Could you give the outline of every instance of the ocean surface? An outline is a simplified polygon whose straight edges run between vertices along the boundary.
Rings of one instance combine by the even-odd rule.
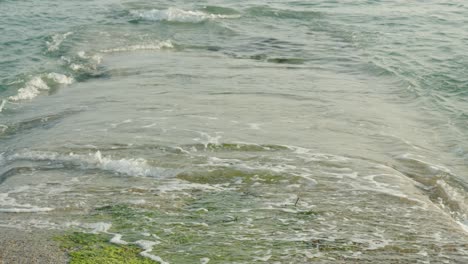
[[[342,0],[213,1],[21,0],[0,0],[0,227],[27,230],[81,231],[112,235],[112,244],[132,243],[142,247],[142,255],[161,263],[468,263],[468,4],[463,1]]]

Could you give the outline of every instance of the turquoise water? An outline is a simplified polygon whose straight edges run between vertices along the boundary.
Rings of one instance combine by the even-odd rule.
[[[113,242],[153,246],[149,258],[171,263],[312,263],[466,263],[468,259],[468,74],[468,7],[460,1],[118,1],[20,1],[2,0],[0,10],[0,226],[30,230],[45,229],[108,233],[114,237]]]

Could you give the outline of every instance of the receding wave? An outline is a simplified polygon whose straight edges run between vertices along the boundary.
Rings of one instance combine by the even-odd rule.
[[[419,185],[418,187],[429,197],[431,201],[452,216],[456,221],[463,222],[467,220],[468,210],[468,198],[465,194],[464,187],[461,183],[457,182],[457,177],[447,168],[440,165],[432,164],[423,160],[422,157],[409,154],[405,154],[397,157],[398,163],[397,170],[406,176],[412,179]]]
[[[167,21],[172,22],[193,23],[197,23],[209,20],[221,19],[236,18],[240,15],[232,15],[218,14],[206,13],[201,11],[197,11],[185,10],[174,8],[169,8],[162,10],[157,9],[147,10],[134,10],[130,11],[130,14],[137,19],[147,20],[152,21]]]

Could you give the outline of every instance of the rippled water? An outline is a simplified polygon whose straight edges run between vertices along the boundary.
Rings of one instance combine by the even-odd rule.
[[[146,256],[160,262],[179,263],[249,263],[256,262],[279,263],[466,263],[468,259],[468,56],[468,7],[460,1],[195,1],[74,1],[2,0],[0,10],[0,226],[32,230],[40,229],[73,230],[113,234],[112,243],[133,242],[145,249]]]

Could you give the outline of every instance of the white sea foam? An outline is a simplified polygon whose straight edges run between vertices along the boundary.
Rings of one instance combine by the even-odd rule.
[[[17,95],[9,97],[9,100],[16,101],[32,99],[39,95],[42,91],[46,91],[50,89],[50,87],[45,83],[41,77],[37,76],[32,79],[26,83],[24,87],[19,89]]]
[[[47,41],[46,43],[48,48],[49,53],[50,52],[58,50],[63,41],[69,36],[73,34],[73,32],[66,32],[68,33],[61,34],[57,34],[53,35],[51,41]]]
[[[47,78],[54,81],[56,83],[60,84],[64,84],[69,85],[73,83],[74,79],[65,75],[56,73],[49,73],[48,75],[47,73]]]
[[[211,14],[198,11],[183,10],[175,8],[168,8],[170,9],[160,10],[156,9],[148,10],[134,10],[130,11],[130,14],[137,18],[153,21],[167,21],[176,22],[193,23],[197,23],[208,20],[220,19],[233,18],[238,18],[240,15],[231,15]]]
[[[35,161],[50,161],[55,162],[70,163],[75,166],[79,166],[85,169],[99,169],[121,174],[132,176],[151,176],[158,177],[166,175],[168,172],[161,168],[153,167],[147,164],[147,161],[141,158],[133,159],[112,159],[112,157],[103,156],[100,151],[86,155],[70,153],[68,155],[60,154],[55,152],[35,151],[26,151],[14,154],[7,158],[9,160],[23,160],[23,159]]]
[[[85,69],[86,67],[80,64],[71,63],[69,67],[74,71],[77,71]]]
[[[74,79],[65,75],[57,73],[48,73],[48,74],[36,76],[26,83],[24,87],[20,88],[17,93],[17,95],[11,96],[8,99],[12,101],[30,100],[38,96],[41,92],[50,90],[50,86],[46,83],[49,82],[58,85],[69,85],[73,83]]]
[[[106,233],[111,228],[112,224],[110,223],[101,222],[97,222],[97,223],[86,224],[85,227],[93,229],[91,232],[94,233]]]
[[[141,256],[149,258],[161,264],[169,264],[168,262],[164,261],[161,257],[151,254],[150,253],[155,245],[159,244],[159,242],[143,240],[139,240],[133,243],[141,247],[144,251],[140,253]]]
[[[79,71],[92,72],[96,70],[97,70],[97,68],[101,63],[103,59],[102,55],[98,53],[94,54],[90,54],[84,51],[79,51],[78,53],[77,51],[77,56],[73,58],[62,56],[61,59],[68,64],[68,66],[71,70],[75,71]]]
[[[0,212],[9,213],[26,213],[43,212],[48,212],[54,210],[54,208],[44,208],[38,207],[32,206],[34,207],[24,208],[0,208]]]
[[[128,245],[129,243],[123,240],[122,239],[122,235],[120,234],[115,234],[110,241],[110,243],[121,245]]]
[[[161,264],[169,264],[168,262],[164,261],[161,257],[151,254],[150,253],[155,245],[160,244],[160,242],[156,241],[143,240],[139,240],[134,242],[129,242],[122,240],[122,235],[117,233],[116,233],[109,242],[114,244],[123,245],[134,244],[140,247],[144,250],[139,254],[142,256],[153,260],[160,263]]]
[[[165,40],[167,41],[153,42],[155,43],[138,44],[121,47],[112,48],[108,49],[101,50],[100,52],[105,53],[126,52],[134,51],[147,50],[154,50],[169,49],[174,48],[174,46],[170,40]]]
[[[113,171],[129,175],[140,176],[160,176],[160,170],[155,170],[155,168],[148,166],[146,160],[142,159],[126,159],[114,160],[110,158],[102,156],[100,151],[97,151],[93,157],[98,161],[98,167],[99,167],[105,170]]]
[[[85,51],[79,51],[77,54],[79,58],[83,59],[90,60],[94,61],[96,64],[100,64],[101,63],[103,58],[102,57],[101,55],[97,54],[92,55],[88,55]]]

